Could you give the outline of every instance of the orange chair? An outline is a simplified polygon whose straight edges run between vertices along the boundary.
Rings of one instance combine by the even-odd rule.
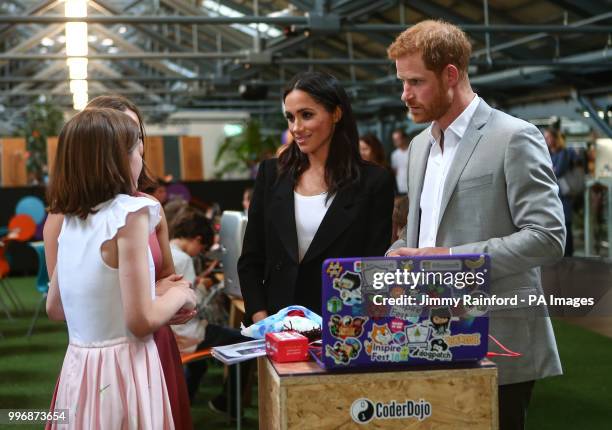
[[[201,360],[212,356],[212,348],[205,348],[207,349],[200,350],[193,353],[183,354],[181,354],[181,361],[183,365],[187,364],[191,362]]]

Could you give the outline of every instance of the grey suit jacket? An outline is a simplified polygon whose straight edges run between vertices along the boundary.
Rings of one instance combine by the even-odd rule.
[[[507,297],[518,296],[524,298],[531,294],[542,294],[540,265],[552,263],[563,256],[565,237],[564,217],[550,158],[543,136],[535,126],[490,107],[482,99],[459,145],[444,185],[436,242],[436,246],[450,247],[453,254],[488,253],[492,260],[491,294]],[[497,309],[490,312],[490,334],[510,349],[523,355],[518,358],[503,357],[493,358],[499,369],[499,385],[515,383],[561,374],[561,366],[552,327],[545,308],[524,305],[520,308]],[[411,141],[409,150],[408,185],[409,207],[406,236],[393,244],[390,250],[405,246],[417,248],[420,219],[419,205],[428,157],[431,146],[428,134],[425,130]],[[490,341],[489,350],[503,352]]]

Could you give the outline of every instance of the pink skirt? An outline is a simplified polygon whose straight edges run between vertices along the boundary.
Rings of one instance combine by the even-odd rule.
[[[151,336],[145,340],[137,340],[124,338],[93,344],[81,345],[73,342],[69,344],[61,371],[54,401],[54,409],[69,409],[69,425],[51,425],[50,428],[99,429],[174,429],[169,399],[157,349]]]

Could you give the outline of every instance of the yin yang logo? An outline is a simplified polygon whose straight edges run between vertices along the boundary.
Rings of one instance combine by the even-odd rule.
[[[351,407],[351,416],[354,421],[360,424],[365,424],[372,420],[374,416],[374,405],[369,399],[361,398],[354,401]]]

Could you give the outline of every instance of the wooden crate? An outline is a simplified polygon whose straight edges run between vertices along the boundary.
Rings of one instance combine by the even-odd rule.
[[[313,362],[305,362],[280,364],[263,357],[258,360],[259,384],[259,428],[267,430],[280,429],[431,429],[442,430],[471,429],[498,429],[497,370],[494,364],[487,360],[466,366],[429,370],[412,370],[347,373],[328,373]],[[414,416],[404,417],[380,417],[375,411],[390,414],[392,400],[396,408],[415,414],[417,407],[421,412],[421,419]],[[369,405],[374,408],[374,415],[367,413],[359,415]],[[367,423],[357,423],[368,418],[372,418]],[[430,416],[426,416],[428,402]]]

